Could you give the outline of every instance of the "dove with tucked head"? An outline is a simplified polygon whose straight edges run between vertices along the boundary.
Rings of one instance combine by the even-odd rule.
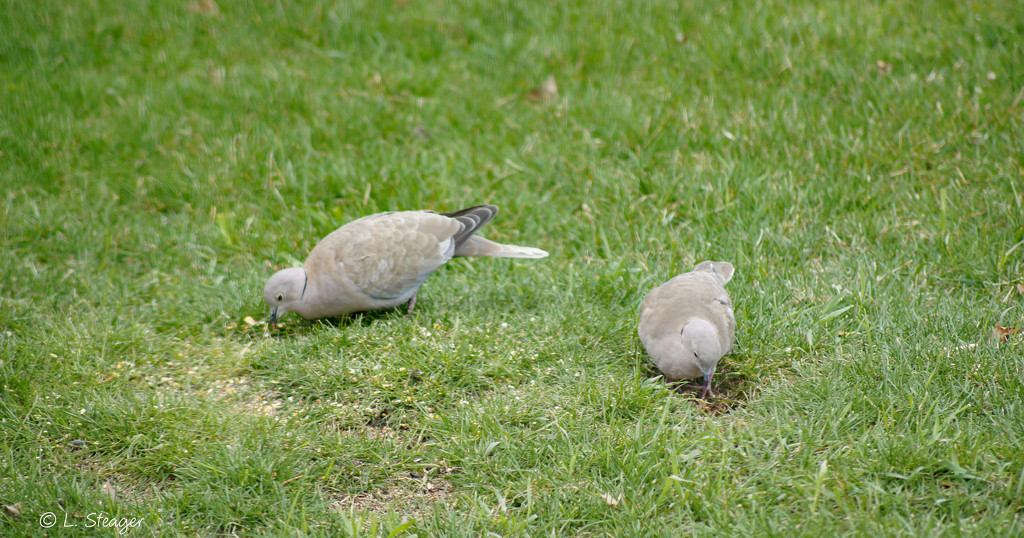
[[[279,271],[267,281],[263,296],[270,309],[269,321],[272,328],[285,312],[295,312],[307,319],[339,316],[343,314],[389,308],[405,304],[412,313],[419,288],[427,277],[454,257],[469,256],[531,258],[544,258],[549,254],[537,248],[500,244],[474,234],[498,213],[497,205],[481,205],[449,213],[426,211],[385,212],[366,216],[346,224],[325,237],[310,253],[303,266]]]
[[[734,269],[732,263],[704,261],[697,265],[694,270],[677,276],[651,291],[645,298],[640,309],[638,332],[641,342],[657,367],[663,374],[666,382],[673,383],[683,379],[703,377],[703,384],[691,388],[700,388],[702,399],[712,395],[711,382],[719,360],[732,349],[735,337],[735,320],[731,299],[723,286],[733,277]]]

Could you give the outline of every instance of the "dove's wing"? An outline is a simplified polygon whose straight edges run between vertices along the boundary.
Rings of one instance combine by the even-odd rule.
[[[306,267],[312,278],[336,279],[343,275],[358,292],[378,300],[397,299],[414,292],[424,280],[452,257],[455,250],[454,236],[465,228],[465,224],[455,219],[427,211],[410,211],[375,214],[353,221],[329,235],[314,248],[306,262]]]

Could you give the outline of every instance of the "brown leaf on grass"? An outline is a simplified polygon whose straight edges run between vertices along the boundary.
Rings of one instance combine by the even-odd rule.
[[[208,77],[213,85],[218,87],[222,86],[226,77],[226,68],[222,66],[218,66],[210,60],[208,60],[207,65]]]
[[[993,338],[1000,343],[1006,343],[1013,335],[1022,333],[1022,329],[1017,327],[1004,327],[998,324],[997,323],[993,331]]]
[[[529,99],[535,101],[548,101],[558,97],[558,92],[557,84],[553,75],[549,75],[540,86],[529,91],[526,96]]]
[[[881,75],[887,75],[891,72],[893,68],[892,64],[890,64],[882,60],[877,60],[874,67],[876,68],[877,72]]]
[[[22,510],[22,503],[19,502],[12,505],[3,504],[4,513],[9,517],[12,518],[17,518],[21,516]]]
[[[621,495],[615,497],[608,493],[602,493],[599,497],[609,506],[616,507],[620,504],[622,497]]]
[[[190,4],[189,3],[188,10],[192,12],[206,15],[215,16],[219,14],[219,5],[213,0],[201,0]]]
[[[1021,295],[1024,295],[1024,283],[1017,283],[1016,288],[1017,292]]]

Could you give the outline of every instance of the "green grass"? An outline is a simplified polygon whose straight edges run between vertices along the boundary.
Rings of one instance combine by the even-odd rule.
[[[1024,327],[1024,11],[1012,0],[969,2],[460,2],[12,1],[0,5],[0,241],[0,503],[0,535],[45,535],[39,518],[53,512],[62,535],[95,535],[95,516],[141,519],[132,535],[897,536],[1024,536],[1024,344],[1019,336],[999,346],[990,337],[995,325]],[[275,269],[300,263],[319,238],[357,215],[400,209],[453,210],[485,201],[503,207],[484,235],[551,251],[544,261],[456,260],[427,280],[412,318],[397,309],[323,324],[290,318],[279,333],[267,332],[261,286]],[[638,304],[648,290],[703,259],[731,260],[738,270],[729,287],[737,308],[738,342],[715,380],[719,398],[705,404],[665,389],[634,334]],[[544,101],[529,95],[550,74],[559,94]]]

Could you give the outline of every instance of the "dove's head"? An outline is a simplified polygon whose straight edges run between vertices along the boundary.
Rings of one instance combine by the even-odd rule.
[[[270,308],[269,321],[270,327],[274,328],[278,319],[287,312],[295,310],[295,305],[301,302],[305,290],[307,279],[306,271],[302,268],[288,268],[275,273],[268,281],[264,290],[264,300]]]

